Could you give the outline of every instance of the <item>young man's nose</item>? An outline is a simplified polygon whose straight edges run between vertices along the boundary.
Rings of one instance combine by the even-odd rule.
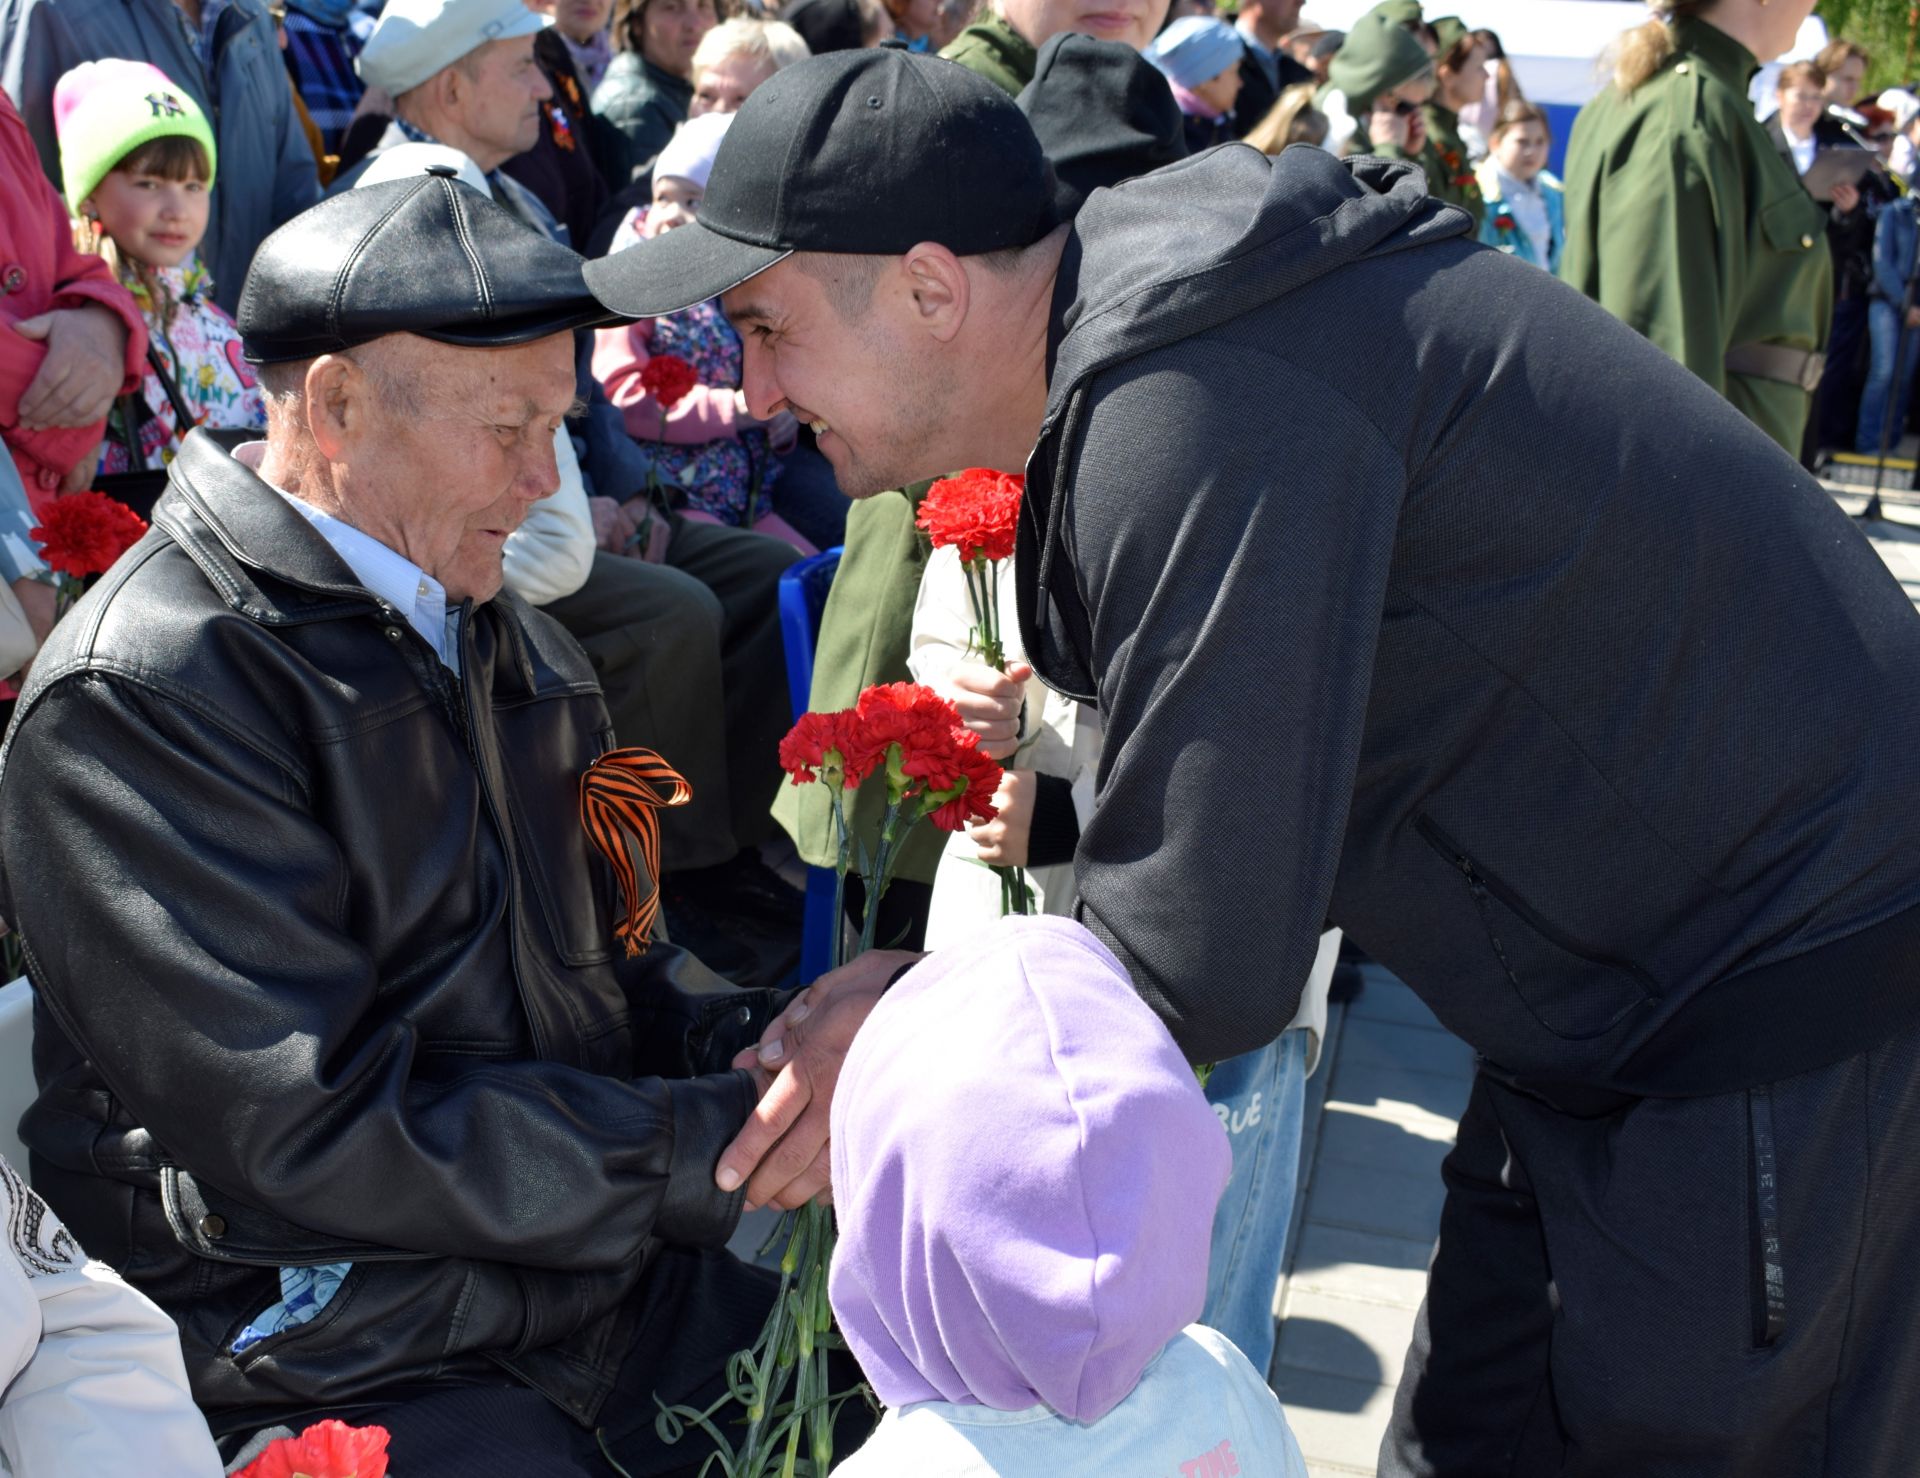
[[[760,419],[767,419],[784,406],[781,389],[772,371],[769,354],[749,336],[743,346],[742,388],[750,413]]]

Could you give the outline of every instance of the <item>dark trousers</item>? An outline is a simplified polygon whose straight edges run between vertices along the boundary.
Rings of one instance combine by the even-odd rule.
[[[1819,446],[1844,450],[1854,446],[1864,377],[1868,332],[1867,298],[1863,295],[1836,299],[1827,350],[1827,361],[1816,399],[1816,410],[1810,422]]]
[[[618,744],[652,748],[687,779],[693,792],[689,805],[661,811],[663,868],[670,871],[715,865],[771,834],[770,805],[780,780],[776,749],[791,721],[777,603],[778,576],[799,556],[787,543],[749,531],[676,519],[665,565],[598,552],[583,589],[543,608],[572,634],[589,656],[604,690]]]
[[[727,1358],[756,1338],[773,1298],[777,1277],[720,1252],[671,1247],[662,1252],[638,1296],[646,1305],[639,1332],[593,1430],[581,1427],[539,1393],[516,1383],[456,1384],[304,1415],[289,1424],[296,1430],[331,1416],[353,1425],[381,1425],[389,1431],[389,1468],[396,1478],[473,1478],[477,1475],[510,1475],[515,1478],[608,1478],[614,1471],[603,1455],[602,1444],[633,1478],[694,1478],[715,1448],[707,1434],[692,1426],[676,1443],[663,1442],[656,1428],[656,1397],[704,1410],[723,1392]],[[835,1430],[837,1458],[855,1450],[874,1424],[872,1409],[857,1397],[842,1406]],[[860,1377],[851,1359],[837,1354],[832,1390],[850,1390]],[[724,1411],[720,1429],[736,1436]]]
[[[1443,1171],[1449,1189],[1429,1283],[1379,1463],[1381,1478],[1799,1478],[1825,1474],[1886,1478],[1915,1471],[1904,1419],[1920,1398],[1920,1296],[1911,1273],[1920,1212],[1920,1035],[1911,1030],[1871,1053],[1756,1090],[1705,1099],[1633,1101],[1611,1113],[1576,1118],[1481,1075]]]

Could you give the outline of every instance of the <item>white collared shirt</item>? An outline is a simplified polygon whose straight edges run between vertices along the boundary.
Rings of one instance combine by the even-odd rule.
[[[311,523],[370,593],[400,613],[451,671],[460,672],[459,609],[449,608],[444,587],[410,560],[359,529],[268,483],[289,505]],[[248,443],[235,453],[236,459],[257,473],[266,443]]]
[[[1804,176],[1813,163],[1817,150],[1817,142],[1811,135],[1804,139],[1797,138],[1782,122],[1782,133],[1788,144],[1797,173]]]

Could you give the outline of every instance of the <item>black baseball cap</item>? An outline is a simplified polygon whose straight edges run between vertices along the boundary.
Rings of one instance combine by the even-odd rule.
[[[457,179],[452,168],[438,164],[419,175],[372,184],[327,198],[272,232],[257,250],[245,279],[236,317],[248,362],[259,364],[302,360],[347,349],[388,334],[405,332],[464,347],[501,347],[530,342],[558,332],[618,321],[584,285],[581,258]]]
[[[1056,225],[1050,169],[1028,120],[1006,92],[949,60],[887,48],[832,53],[786,67],[753,91],[736,115],[719,147],[697,221],[586,265],[586,285],[610,310],[630,318],[673,313],[726,292],[797,251],[898,256],[919,242],[933,241],[962,256],[1032,245]]]

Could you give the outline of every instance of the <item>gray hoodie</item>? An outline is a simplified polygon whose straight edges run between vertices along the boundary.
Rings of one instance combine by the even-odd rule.
[[[1428,199],[1418,167],[1227,146],[1094,195],[1073,225],[1056,294],[1048,415],[1031,461],[1017,564],[1024,647],[1049,684],[1101,706],[1107,736],[1096,811],[1076,858],[1083,922],[1116,953],[1192,1060],[1224,1059],[1271,1039],[1289,1021],[1327,919],[1404,978],[1504,1075],[1549,1092],[1715,1093],[1852,1056],[1920,1014],[1920,855],[1911,842],[1920,803],[1920,620],[1870,546],[1799,467],[1692,375],[1562,284],[1472,240],[1466,214]]]

